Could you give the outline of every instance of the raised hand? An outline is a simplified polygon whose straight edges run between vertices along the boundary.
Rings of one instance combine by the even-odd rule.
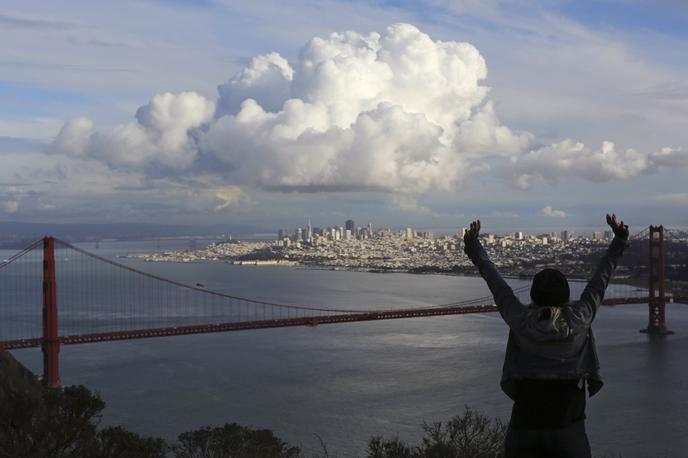
[[[476,220],[471,223],[469,229],[465,230],[463,237],[464,244],[468,244],[479,236],[480,226],[481,228],[480,220]]]
[[[622,221],[617,222],[615,213],[611,215],[607,214],[606,217],[607,224],[611,227],[615,235],[616,236],[624,239],[628,239],[629,233],[628,226]]]

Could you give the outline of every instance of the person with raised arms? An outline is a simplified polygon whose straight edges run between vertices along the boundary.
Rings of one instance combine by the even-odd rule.
[[[509,328],[509,332],[500,387],[514,402],[505,441],[505,458],[532,458],[541,457],[584,458],[591,457],[591,451],[585,428],[586,387],[591,397],[601,389],[603,382],[599,372],[599,362],[591,326],[618,261],[628,244],[628,226],[607,213],[606,219],[615,236],[599,263],[595,272],[578,300],[570,302],[570,291],[567,279],[558,269],[546,268],[534,276],[530,292],[532,303],[524,305],[501,276],[480,243],[479,236],[481,226],[479,220],[473,221],[464,234],[464,250],[487,283],[500,313]]]

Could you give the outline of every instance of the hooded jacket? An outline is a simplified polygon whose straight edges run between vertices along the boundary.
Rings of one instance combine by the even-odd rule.
[[[613,272],[627,244],[627,240],[616,236],[599,263],[595,272],[578,301],[559,307],[523,305],[501,276],[478,240],[474,239],[464,246],[464,250],[487,283],[502,317],[510,328],[501,381],[502,390],[513,400],[516,396],[515,379],[586,379],[590,396],[598,392],[603,384],[599,371],[599,361],[596,350],[594,337],[591,326]]]

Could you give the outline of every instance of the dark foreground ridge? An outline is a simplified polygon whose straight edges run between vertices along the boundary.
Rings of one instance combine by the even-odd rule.
[[[324,443],[321,452],[308,455],[299,447],[288,444],[266,429],[255,429],[232,423],[217,427],[205,427],[180,434],[176,443],[170,444],[161,438],[145,437],[118,426],[98,428],[105,405],[101,398],[83,386],[51,388],[41,383],[35,375],[13,358],[9,352],[0,350],[0,458],[30,457],[35,458],[58,458],[77,457],[100,458],[299,458],[341,458],[335,451],[330,451]],[[464,413],[444,422],[422,425],[424,435],[419,444],[410,444],[396,438],[370,437],[367,449],[361,451],[360,457],[373,458],[494,458],[502,456],[506,424],[498,419],[491,419],[479,412],[466,407]]]

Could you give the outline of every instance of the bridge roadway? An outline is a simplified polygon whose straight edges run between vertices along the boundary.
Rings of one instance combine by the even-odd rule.
[[[62,345],[137,339],[183,335],[274,328],[300,326],[314,326],[325,324],[435,316],[495,312],[498,308],[493,304],[467,306],[463,305],[393,310],[369,311],[358,313],[345,313],[326,316],[291,318],[210,324],[132,330],[102,333],[60,336],[59,340]],[[37,347],[42,346],[43,338],[0,341],[0,346],[8,350]],[[638,297],[636,298],[615,298],[603,300],[603,305],[612,306],[626,304],[641,304],[649,302],[650,297]],[[669,297],[667,302],[688,303],[688,296]]]

